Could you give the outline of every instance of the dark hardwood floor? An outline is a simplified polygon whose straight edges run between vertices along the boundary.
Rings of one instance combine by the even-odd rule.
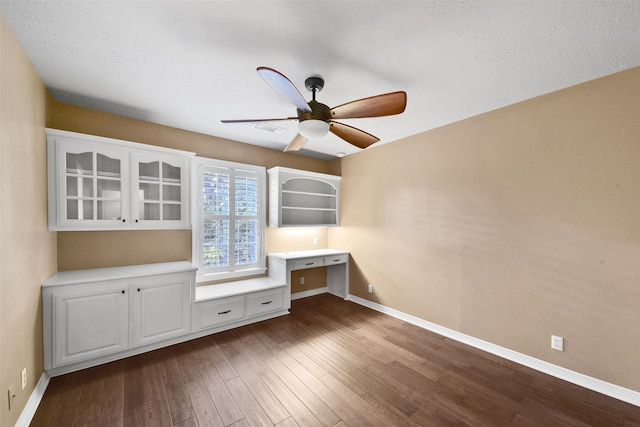
[[[282,426],[481,426],[640,426],[640,408],[554,378],[330,295],[321,295],[294,301],[290,315],[206,337],[93,368],[53,378],[33,419],[32,426]]]

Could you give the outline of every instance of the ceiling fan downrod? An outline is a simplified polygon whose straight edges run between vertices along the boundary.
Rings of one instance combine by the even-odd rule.
[[[312,92],[312,100],[315,101],[316,99],[316,93],[321,91],[324,86],[324,79],[319,76],[311,76],[305,80],[305,86],[308,91]]]

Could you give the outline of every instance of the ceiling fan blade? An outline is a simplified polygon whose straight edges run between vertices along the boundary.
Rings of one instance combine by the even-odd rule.
[[[299,118],[297,117],[288,117],[286,118],[281,118],[259,119],[237,119],[225,120],[221,120],[222,123],[254,123],[272,121],[277,121],[296,120]]]
[[[282,96],[296,106],[300,111],[311,111],[311,109],[304,98],[289,79],[279,72],[273,69],[266,67],[258,67],[257,70],[258,74],[264,79],[266,83]]]
[[[366,132],[351,126],[342,123],[331,121],[330,124],[330,131],[347,142],[355,146],[363,149],[379,141],[379,138]]]
[[[294,139],[292,141],[284,150],[284,152],[293,151],[297,151],[301,149],[305,144],[308,140],[309,139],[305,137],[298,133]]]
[[[370,97],[357,100],[335,107],[330,110],[332,119],[364,118],[367,117],[378,117],[399,114],[405,110],[407,97],[404,91],[393,92]]]

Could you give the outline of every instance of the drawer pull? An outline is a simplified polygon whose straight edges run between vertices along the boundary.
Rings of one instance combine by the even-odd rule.
[[[312,262],[307,263],[304,265],[308,266],[313,265],[316,263]]]
[[[227,314],[231,312],[231,310],[227,310],[225,311],[219,312],[218,315],[222,315]]]
[[[269,301],[260,303],[263,305],[267,305],[273,302],[272,301],[272,300]]]
[[[341,261],[341,259],[335,259],[332,261],[337,262]]]

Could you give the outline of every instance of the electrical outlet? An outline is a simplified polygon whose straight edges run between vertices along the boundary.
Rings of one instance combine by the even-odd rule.
[[[319,238],[315,237],[313,239],[313,244],[316,245],[318,244],[318,239]]]
[[[552,335],[551,338],[551,348],[562,352],[563,350],[563,337]]]
[[[368,284],[368,291],[369,293],[373,293],[373,284]]]
[[[300,276],[300,285],[304,285],[305,284],[305,280],[303,276]]]
[[[27,384],[27,371],[25,366],[21,372],[21,386],[23,390],[24,390]]]
[[[15,389],[14,385],[11,385],[8,390],[8,407],[9,411],[11,410],[16,396]]]

